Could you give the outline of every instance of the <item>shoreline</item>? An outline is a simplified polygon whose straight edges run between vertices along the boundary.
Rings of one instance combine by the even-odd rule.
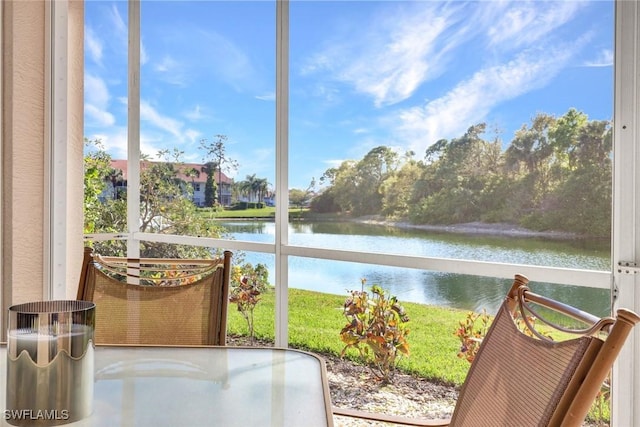
[[[366,224],[401,228],[404,229],[414,229],[437,232],[452,233],[475,235],[487,235],[511,237],[525,237],[566,240],[585,239],[594,238],[568,232],[552,231],[536,231],[527,229],[513,224],[503,223],[489,223],[475,222],[446,225],[436,225],[414,224],[404,221],[389,221],[376,216],[368,216],[364,217],[354,218],[350,221]]]
[[[342,216],[336,217],[322,217],[294,218],[290,221],[341,221],[411,230],[420,230],[441,233],[447,233],[509,237],[536,238],[558,240],[601,240],[605,237],[590,236],[571,232],[557,231],[535,231],[510,223],[492,223],[474,222],[443,225],[413,224],[407,221],[397,221],[389,220],[377,215],[367,215],[369,216],[355,217]],[[274,222],[274,217],[232,217],[228,218],[215,218],[224,221],[263,221]]]

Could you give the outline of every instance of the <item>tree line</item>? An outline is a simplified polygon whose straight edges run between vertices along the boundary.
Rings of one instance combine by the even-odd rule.
[[[370,150],[361,160],[346,160],[339,167],[327,169],[319,181],[325,188],[311,201],[311,209],[316,212],[344,212],[355,216],[382,215],[388,218],[408,220],[416,224],[450,224],[472,222],[506,222],[539,231],[565,231],[593,237],[604,237],[610,234],[612,190],[612,125],[608,120],[589,120],[586,114],[573,108],[560,117],[539,112],[529,123],[522,126],[504,149],[501,139],[487,140],[483,138],[486,130],[486,123],[473,124],[462,136],[450,140],[442,139],[429,146],[420,160],[412,151],[402,154],[384,145]]]

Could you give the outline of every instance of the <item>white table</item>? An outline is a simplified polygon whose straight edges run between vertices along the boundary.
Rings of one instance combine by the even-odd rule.
[[[71,427],[108,426],[196,427],[200,426],[287,427],[333,426],[331,406],[324,362],[316,356],[309,353],[288,349],[230,347],[139,347],[97,346],[95,352],[95,373],[93,414],[89,417],[67,425]],[[5,409],[6,347],[0,347],[0,370],[2,377],[0,392],[0,408]],[[2,416],[2,425],[8,425]]]

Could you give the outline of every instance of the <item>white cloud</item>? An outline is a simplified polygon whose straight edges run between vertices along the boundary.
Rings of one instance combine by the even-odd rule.
[[[85,95],[85,113],[89,123],[95,126],[112,126],[115,122],[115,117],[108,110],[110,98],[108,87],[102,79],[86,72],[84,77]]]
[[[275,101],[276,95],[275,97],[275,92],[269,92],[271,93],[266,93],[262,95],[256,95],[255,98],[259,100],[268,101]]]
[[[183,142],[184,136],[182,129],[183,123],[175,119],[161,114],[146,101],[140,101],[140,120],[146,122],[156,128],[166,132],[176,138],[176,142]]]
[[[257,77],[254,72],[253,66],[247,54],[231,40],[215,32],[209,31],[199,30],[197,34],[190,35],[195,39],[200,39],[202,50],[198,55],[203,61],[197,66],[204,67],[203,71],[207,73],[212,72],[219,76],[238,90],[245,89],[246,85],[252,83]],[[225,60],[218,60],[223,57]]]
[[[126,159],[127,157],[128,137],[126,128],[116,127],[111,127],[108,132],[101,132],[86,136],[91,140],[99,139],[103,144],[106,151],[109,152],[113,159]]]
[[[165,54],[160,62],[155,63],[153,67],[163,81],[176,86],[183,87],[188,86],[189,79],[186,75],[184,62],[174,59],[170,54]]]
[[[128,132],[126,127],[120,127],[114,126],[105,131],[88,136],[89,139],[100,139],[103,143],[105,150],[110,153],[113,159],[126,159],[128,156]],[[157,160],[157,153],[167,146],[166,141],[163,140],[162,135],[148,131],[142,130],[140,136],[140,150],[141,154],[149,156],[153,160]]]
[[[145,132],[141,132],[140,139],[140,151],[141,155],[149,156],[148,157],[150,160],[155,161],[160,160],[157,154],[162,150],[167,148],[163,140],[158,138],[154,135],[149,134]]]
[[[187,111],[182,114],[184,117],[193,122],[195,122],[200,121],[209,117],[208,115],[203,112],[203,107],[199,104],[198,104],[194,106],[192,110]]]
[[[85,115],[87,120],[91,125],[96,126],[111,126],[115,124],[115,118],[112,114],[107,111],[98,108],[94,105],[85,103]]]
[[[108,105],[110,98],[109,92],[106,84],[102,78],[93,75],[89,73],[85,73],[84,77],[85,95],[85,101],[103,108]]]
[[[107,57],[106,67],[113,67],[112,62],[126,59],[128,54],[128,31],[127,24],[121,14],[121,8],[126,15],[126,3],[122,2],[114,2],[107,6],[100,7],[99,22],[95,24],[93,30],[98,36],[102,36],[102,42],[104,46],[103,57]]]
[[[407,148],[419,153],[423,152],[426,148],[440,139],[457,137],[463,134],[470,124],[482,122],[494,106],[545,85],[563,68],[568,64],[578,46],[557,46],[556,49],[544,49],[522,53],[509,62],[480,70],[465,81],[461,82],[445,95],[429,102],[421,107],[415,107],[403,110],[394,118],[401,123],[397,129],[406,139],[414,142]],[[577,45],[583,42],[578,40]]]
[[[609,49],[604,49],[598,52],[594,60],[585,61],[584,66],[591,67],[605,67],[613,65],[614,57],[613,51]]]
[[[582,1],[547,2],[538,0],[509,2],[496,0],[477,4],[417,2],[408,6],[404,4],[393,9],[383,9],[384,14],[373,20],[368,27],[357,26],[353,34],[341,35],[326,48],[312,55],[299,70],[304,75],[328,72],[327,78],[349,84],[358,92],[371,96],[376,107],[392,105],[410,98],[421,85],[442,75],[450,65],[454,55],[453,51],[471,41],[477,42],[480,35],[488,36],[488,44],[496,49],[497,59],[506,51],[542,43],[546,36],[571,20],[586,2]]]
[[[265,79],[263,73],[258,73],[248,54],[230,38],[209,29],[204,29],[197,26],[177,24],[169,27],[163,26],[158,28],[152,27],[149,31],[149,37],[154,37],[147,56],[157,77],[168,83],[182,87],[194,87],[205,84],[213,80],[227,84],[239,92],[249,92],[262,93],[265,85],[261,84]],[[268,85],[272,87],[272,81]]]
[[[115,33],[126,36],[128,32],[127,25],[121,15],[115,3],[113,3],[109,11],[108,17],[111,23],[111,33]]]
[[[140,61],[141,65],[145,65],[149,62],[150,58],[147,52],[144,41],[143,40],[141,36],[140,47]]]
[[[188,139],[190,143],[194,143],[198,141],[202,138],[202,133],[199,131],[192,129],[188,129],[184,132],[187,139]]]
[[[532,45],[542,39],[554,30],[571,20],[586,2],[582,1],[560,1],[548,2],[535,0],[533,1],[498,2],[493,2],[494,8],[488,9],[489,13],[484,17],[496,23],[488,27],[487,34],[491,46],[503,45],[512,48]]]
[[[182,144],[188,143],[194,138],[198,131],[190,129],[183,129],[183,122],[168,116],[162,114],[158,111],[147,101],[141,100],[140,105],[141,134],[140,138],[141,152],[148,155],[155,156],[162,146],[172,148],[178,148]],[[118,99],[123,105],[127,105],[128,99],[124,97]]]
[[[311,93],[314,97],[322,99],[325,105],[332,104],[339,104],[342,99],[341,92],[334,84],[323,82],[317,81],[311,89]]]
[[[179,66],[178,62],[172,59],[169,55],[165,55],[159,63],[155,64],[154,68],[155,68],[156,71],[161,72],[171,72],[176,68]]]
[[[95,34],[92,28],[86,25],[85,30],[85,50],[89,55],[94,62],[98,64],[102,64],[103,50],[103,46],[102,42]]]
[[[395,104],[410,97],[421,84],[443,73],[449,60],[449,54],[454,47],[469,37],[469,27],[460,23],[459,5],[441,5],[429,2],[419,2],[406,9],[399,7],[392,10],[386,10],[366,28],[357,27],[355,34],[341,35],[340,39],[343,43],[334,43],[329,47],[311,56],[301,68],[301,74],[318,73],[324,71],[330,72],[329,78],[352,85],[356,91],[371,96],[376,106]]]

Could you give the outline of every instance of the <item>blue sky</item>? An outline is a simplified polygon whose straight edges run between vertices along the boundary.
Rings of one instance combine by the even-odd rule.
[[[593,119],[611,119],[613,107],[613,1],[515,1],[485,0],[481,1],[290,1],[290,58],[289,187],[304,188],[327,169],[347,159],[359,159],[375,146],[388,145],[403,153],[412,149],[420,159],[427,147],[440,139],[460,137],[470,125],[487,122],[487,139],[500,138],[506,146],[514,132],[539,112],[561,115],[573,106]],[[176,148],[185,152],[183,161],[202,162],[204,153],[197,148],[202,138],[212,142],[219,133],[228,136],[227,154],[240,164],[238,171],[228,173],[238,181],[253,174],[275,184],[275,3],[270,1],[142,1],[141,152],[154,156],[159,150]],[[100,139],[114,158],[126,158],[127,94],[127,2],[89,0],[86,5],[85,44],[85,137]]]

